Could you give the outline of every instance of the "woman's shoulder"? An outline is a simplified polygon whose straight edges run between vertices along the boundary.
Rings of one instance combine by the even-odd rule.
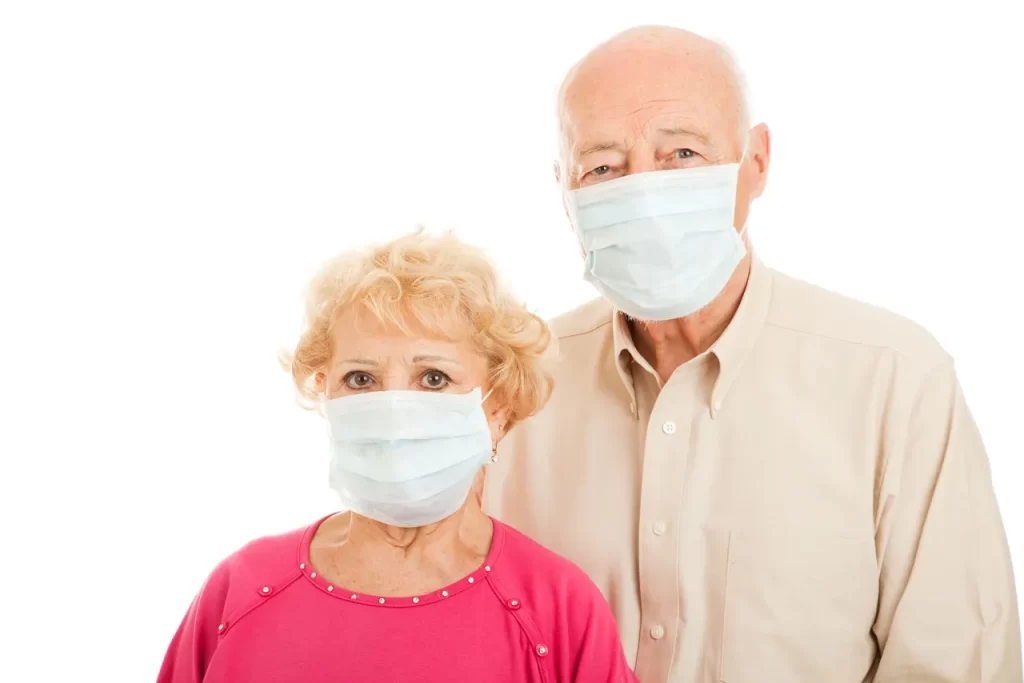
[[[283,532],[258,537],[248,542],[225,558],[224,563],[236,571],[255,570],[261,572],[276,569],[294,568],[297,572],[299,560],[302,554],[302,543],[307,540],[318,523]]]
[[[582,569],[569,560],[548,549],[511,527],[495,522],[503,543],[500,566],[492,567],[494,591],[509,610],[528,614],[528,619],[517,619],[537,653],[543,655],[556,672],[555,681],[636,681],[624,658],[614,615],[604,596]]]
[[[514,590],[527,594],[544,594],[545,599],[565,600],[570,599],[577,600],[601,597],[600,591],[583,570],[571,561],[540,544],[516,529],[495,519],[494,525],[501,529],[502,545],[500,559],[500,580],[504,583],[514,585]]]
[[[300,567],[303,548],[318,525],[319,521],[311,525],[278,534],[262,536],[250,541],[221,560],[209,575],[202,589],[201,596],[206,598],[205,602],[211,602],[224,606],[228,603],[248,602],[250,598],[266,597],[278,592],[301,575]]]

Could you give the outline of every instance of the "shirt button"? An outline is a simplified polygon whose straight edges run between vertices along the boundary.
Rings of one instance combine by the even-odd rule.
[[[665,634],[663,626],[659,624],[657,624],[651,627],[650,632],[651,637],[656,640],[660,640]]]
[[[654,535],[659,536],[663,534],[666,529],[666,523],[659,521],[654,523],[652,527],[652,531]]]
[[[668,435],[673,435],[676,431],[676,426],[675,422],[671,421],[666,421],[662,427],[663,432]]]

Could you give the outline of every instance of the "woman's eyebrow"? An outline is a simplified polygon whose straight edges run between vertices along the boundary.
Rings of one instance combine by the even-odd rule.
[[[413,363],[444,362],[455,364],[459,364],[457,360],[449,357],[436,355],[419,355],[412,358]]]

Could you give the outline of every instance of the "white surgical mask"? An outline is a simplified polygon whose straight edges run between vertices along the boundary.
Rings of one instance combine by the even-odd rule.
[[[706,306],[722,291],[746,252],[745,244],[733,226],[739,163],[694,168],[640,173],[567,192],[566,200],[569,214],[587,256],[585,277],[611,304],[633,318],[656,321],[684,317]]]
[[[478,469],[489,460],[492,452],[491,435],[479,388],[464,394],[416,391],[389,391],[369,392],[328,400],[325,404],[331,443],[330,486],[338,493],[346,509],[387,524],[402,527],[417,527],[440,521],[457,511],[465,501]]]

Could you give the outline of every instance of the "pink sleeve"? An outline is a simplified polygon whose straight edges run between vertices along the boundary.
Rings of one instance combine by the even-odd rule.
[[[580,584],[575,589],[577,594],[567,606],[567,627],[575,655],[570,663],[572,671],[560,672],[560,680],[566,683],[636,683],[638,680],[629,666],[624,655],[616,622],[611,609],[597,587],[581,571]]]
[[[166,654],[156,683],[200,683],[203,679],[210,660],[216,648],[228,584],[226,568],[222,565],[215,570],[194,600],[174,636]]]

